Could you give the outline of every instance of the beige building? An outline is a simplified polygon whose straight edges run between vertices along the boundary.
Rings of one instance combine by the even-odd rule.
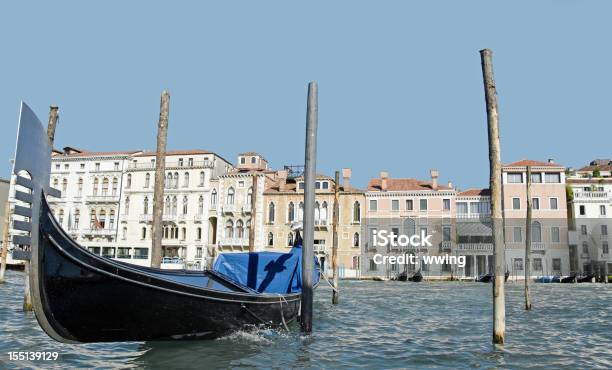
[[[285,252],[293,245],[296,235],[291,227],[292,223],[303,221],[304,177],[300,174],[296,174],[286,170],[281,170],[266,178],[266,187],[264,193],[265,216],[263,233],[265,248]],[[339,277],[358,277],[360,264],[360,248],[362,244],[361,226],[365,213],[365,192],[350,185],[351,169],[343,169],[339,197],[338,254]],[[324,270],[329,273],[331,266],[333,235],[332,229],[335,181],[331,177],[319,174],[316,179],[315,186],[315,219],[314,252]]]

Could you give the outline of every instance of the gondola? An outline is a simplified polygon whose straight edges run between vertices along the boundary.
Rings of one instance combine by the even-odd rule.
[[[580,276],[576,278],[577,283],[589,283],[593,282],[594,276],[594,274],[587,274],[589,275]]]
[[[298,245],[288,253],[242,253],[218,259],[213,271],[166,270],[137,266],[105,258],[92,253],[72,240],[56,221],[46,200],[47,196],[58,196],[60,192],[49,187],[51,160],[46,134],[39,120],[26,104],[22,103],[14,168],[18,188],[15,195],[16,199],[31,207],[16,205],[13,213],[25,219],[14,221],[13,228],[21,231],[23,235],[13,235],[13,241],[22,255],[30,259],[29,279],[33,309],[40,326],[52,338],[62,342],[73,343],[215,338],[235,330],[256,326],[278,327],[287,325],[297,319],[301,298],[301,249]],[[319,282],[318,265],[313,272],[313,283]]]
[[[494,281],[494,274],[488,273],[489,274],[485,274],[481,275],[476,278],[476,282],[488,283]],[[504,282],[508,282],[507,281],[509,277],[509,273],[507,270],[504,275]]]
[[[572,274],[572,275],[561,278],[560,282],[563,283],[576,283],[577,277],[577,275],[576,274]]]
[[[420,282],[423,280],[423,276],[420,270],[416,272],[412,275],[412,276],[408,278],[408,281],[415,282]]]

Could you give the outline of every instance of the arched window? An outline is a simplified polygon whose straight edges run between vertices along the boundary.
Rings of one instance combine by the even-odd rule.
[[[211,205],[214,206],[217,204],[217,193],[216,189],[213,189],[211,195]]]
[[[183,197],[182,208],[182,213],[183,215],[187,215],[188,211],[188,197],[186,196]]]
[[[295,207],[293,202],[290,202],[288,206],[288,222],[292,222],[295,221]]]
[[[174,216],[178,215],[177,214],[178,202],[177,196],[173,196],[172,201],[172,210],[171,214]]]
[[[237,220],[236,225],[236,237],[240,239],[242,239],[244,236],[244,225],[242,220]]]
[[[132,176],[131,174],[128,174],[126,180],[126,187],[127,189],[131,188]]]
[[[66,196],[68,181],[65,177],[62,181],[62,192],[61,196],[63,197],[67,197]]]
[[[359,233],[355,232],[353,238],[353,246],[355,247],[359,247],[360,243],[360,238]]]
[[[268,222],[273,223],[274,223],[275,219],[275,207],[274,203],[270,203],[269,205],[268,212]]]
[[[272,232],[269,232],[268,235],[268,241],[267,245],[269,246],[273,246],[274,244],[274,236]]]
[[[602,244],[602,254],[609,254],[609,245],[607,241],[603,241]]]
[[[298,221],[303,221],[304,207],[304,203],[302,202],[300,202],[298,208]]]
[[[253,188],[251,187],[248,189],[246,203],[250,205],[252,202]]]
[[[108,178],[104,178],[102,182],[102,196],[107,196],[108,194],[109,181]]]
[[[109,215],[109,229],[113,229],[114,228],[115,218],[115,210],[113,209],[114,210],[110,210]]]
[[[174,184],[173,188],[177,189],[179,185],[179,176],[178,172],[175,172],[174,174],[174,178],[173,180]]]
[[[97,221],[96,212],[93,208],[90,213],[90,229],[97,229],[97,225],[96,219]]]
[[[232,220],[228,220],[226,223],[225,228],[225,237],[229,239],[233,238],[233,222]]]
[[[187,232],[186,229],[187,231],[186,227],[183,227],[181,230],[181,240],[186,240],[186,236]]]
[[[532,221],[532,226],[531,241],[537,243],[543,242],[542,241],[541,229],[541,225],[538,221],[534,221],[533,223]]]
[[[168,172],[166,176],[165,187],[168,188],[172,188],[173,186],[173,182],[172,184],[173,178],[172,173]]]
[[[141,232],[141,238],[142,240],[146,239],[147,230],[146,227],[142,227]]]
[[[322,226],[327,224],[328,214],[328,203],[324,201],[320,212],[320,218]]]
[[[127,239],[127,227],[123,227],[122,232],[122,239],[125,240]]]
[[[227,196],[226,204],[230,205],[234,204],[234,199],[235,191],[233,187],[231,187],[228,189]]]
[[[245,234],[244,238],[248,240],[250,238],[251,226],[251,220],[247,220],[245,228],[245,230],[244,234]]]
[[[82,196],[83,184],[83,178],[79,178],[78,180],[77,187],[77,196]]]
[[[582,247],[582,252],[583,254],[587,254],[588,256],[589,251],[588,244],[585,242],[583,242]]]
[[[294,242],[294,237],[292,232],[289,232],[288,234],[287,245],[289,246],[293,246]]]
[[[94,178],[93,183],[93,195],[96,196],[97,196],[98,192],[99,181],[98,178]],[[54,187],[57,187],[56,183],[55,185],[54,183]],[[129,174],[128,176],[130,176]]]
[[[355,201],[353,207],[353,222],[358,223],[360,223],[361,218],[360,203],[357,201]]]
[[[321,214],[320,213],[320,205],[318,201],[316,203],[315,201],[314,212],[315,224],[317,224],[319,223]]]
[[[144,215],[148,215],[149,211],[149,199],[146,195],[144,198],[143,207],[143,213]]]
[[[199,196],[198,203],[198,215],[202,215],[204,210],[204,200],[203,196]]]
[[[167,196],[165,200],[165,212],[163,212],[167,215],[171,215],[171,200],[170,196]]]
[[[199,181],[199,186],[202,187],[204,186],[205,180],[205,172],[203,171],[200,172]]]
[[[197,228],[196,236],[196,240],[201,240],[202,238],[202,228],[200,227]]]
[[[59,180],[56,178],[54,179],[53,180],[53,188],[58,189],[59,184]]]
[[[186,172],[184,174],[184,182],[183,186],[185,187],[189,187],[189,174],[190,173]]]
[[[112,196],[116,196],[117,195],[118,179],[115,177],[112,182]]]
[[[77,230],[79,229],[80,215],[80,210],[78,209],[75,210],[74,220],[73,229]]]
[[[59,226],[63,225],[64,215],[64,210],[62,209],[60,209],[58,213],[58,223],[61,225]]]
[[[124,214],[127,215],[129,214],[130,201],[130,197],[128,196],[126,196],[125,201],[125,207]]]
[[[145,176],[145,181],[144,188],[149,188],[150,184],[150,180],[151,176],[150,173],[147,173]]]
[[[105,210],[101,210],[99,213],[98,220],[99,228],[104,229],[106,225],[106,212]]]

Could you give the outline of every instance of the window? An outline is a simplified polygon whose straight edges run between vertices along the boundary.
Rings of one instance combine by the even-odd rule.
[[[234,225],[232,220],[228,220],[226,223],[225,228],[225,238],[229,239],[233,238],[233,235]]]
[[[329,189],[329,182],[322,182],[322,188],[325,189]]]
[[[76,230],[80,229],[79,228],[80,216],[80,210],[78,209],[75,210],[74,220],[72,228]]]
[[[391,206],[392,211],[399,211],[399,200],[392,200]]]
[[[559,258],[553,258],[552,261],[552,266],[553,271],[558,272],[562,271],[561,270],[561,259]]]
[[[127,227],[123,227],[122,230],[122,239],[125,240],[127,239]]]
[[[609,254],[609,246],[607,241],[604,241],[602,244],[602,253],[605,254]]]
[[[184,174],[184,182],[183,187],[189,187],[189,174],[190,173],[186,172]]]
[[[83,178],[79,178],[78,180],[77,187],[77,196],[80,197],[82,196],[83,184]]]
[[[287,240],[287,244],[288,246],[292,246],[293,244],[293,234],[294,233],[290,232],[288,234]]]
[[[102,196],[107,196],[108,194],[109,180],[106,178],[104,178],[102,184]]]
[[[83,170],[85,169],[85,164],[83,163],[80,164],[80,169]]]
[[[184,162],[183,159],[184,158],[179,158],[178,163],[179,167],[183,167]]]
[[[359,223],[360,221],[361,214],[360,209],[360,203],[357,201],[356,200],[353,206],[353,222],[355,223]]]
[[[539,243],[542,242],[541,225],[538,221],[533,221],[532,224],[531,237],[531,241],[535,243]]]
[[[377,265],[373,259],[371,259],[369,265],[369,271],[376,271],[377,269]]]
[[[299,182],[298,186],[300,190],[304,190],[305,186],[304,182]]]
[[[532,209],[537,210],[539,210],[540,209],[539,198],[532,198]]]
[[[117,171],[119,170],[119,162],[114,162],[114,170]]]
[[[235,191],[233,187],[231,187],[228,189],[227,196],[226,204],[230,205],[234,204],[234,199]]]
[[[172,199],[172,210],[171,214],[174,215],[178,214],[177,213],[178,200],[176,196],[175,195]]]
[[[253,189],[254,188],[250,187],[247,192],[247,195],[246,204],[251,204],[252,202]]]
[[[200,227],[199,226],[196,230],[196,240],[201,240],[202,238],[202,228]]]
[[[540,258],[534,258],[532,261],[532,269],[535,271],[542,271],[542,259]]]
[[[205,172],[203,171],[201,171],[199,177],[199,187],[204,187],[205,179]]]
[[[246,162],[246,158],[244,157],[240,157],[240,162],[241,164],[245,164]]]
[[[215,206],[217,203],[217,193],[216,189],[213,189],[211,195],[211,205]]]
[[[302,221],[303,220],[304,208],[304,203],[302,202],[300,202],[298,208],[298,221]]]
[[[95,163],[95,171],[100,171],[100,163]]]
[[[420,227],[420,229],[419,230],[421,235],[428,235],[427,230],[428,230],[427,227]]]
[[[460,215],[467,215],[468,213],[468,203],[466,202],[457,202],[456,205],[457,214]]]
[[[406,210],[411,211],[413,210],[413,200],[411,199],[407,199],[405,204],[406,208]]]
[[[274,242],[274,236],[272,232],[269,232],[268,234],[267,245],[269,246],[273,246]]]
[[[150,173],[147,173],[145,176],[145,181],[144,188],[149,188],[150,184]]]
[[[98,190],[99,182],[98,178],[94,178],[93,183],[93,195],[96,196],[97,196]],[[58,184],[54,183],[54,187],[58,186],[56,185]],[[55,181],[57,181],[56,179]]]
[[[126,189],[129,189],[131,186],[132,179],[132,175],[130,174],[127,175],[126,184]]]
[[[182,208],[182,213],[183,215],[187,215],[188,211],[188,197],[186,196],[183,197]]]
[[[443,227],[443,241],[448,242],[452,241],[451,240],[451,227],[447,226]]]
[[[115,211],[113,208],[109,213],[109,229],[114,229],[115,215]]]
[[[117,178],[113,178],[112,185],[112,193],[111,191],[112,196],[117,196],[118,180]]]
[[[560,243],[560,231],[559,227],[551,227],[551,241],[554,243]]]
[[[600,215],[605,216],[606,214],[606,206],[604,205],[600,205]]]
[[[428,206],[428,202],[427,199],[420,199],[420,211],[426,211]]]
[[[531,182],[534,183],[541,183],[542,181],[542,177],[541,173],[532,173],[531,176]]]
[[[174,188],[177,189],[179,185],[179,176],[178,172],[175,172],[174,175],[174,181],[173,179],[174,183],[172,184],[174,184]]]
[[[114,258],[115,256],[115,248],[113,247],[103,247],[102,250],[102,256],[108,258]]]
[[[515,270],[520,271],[524,270],[523,269],[523,259],[521,258],[515,258],[514,263]]]
[[[254,164],[257,162],[257,158],[255,157],[251,157],[251,163]]]
[[[58,223],[61,225],[63,225],[64,215],[64,210],[62,209],[60,209],[58,215]]]
[[[321,189],[321,183],[318,181],[316,181],[315,184],[315,189]]]
[[[288,222],[292,222],[295,221],[295,207],[293,202],[290,202],[288,206]]]
[[[585,242],[583,242],[582,247],[582,252],[583,254],[588,255],[589,253],[589,248],[587,243]]]
[[[522,228],[520,227],[514,227],[513,230],[513,241],[516,243],[521,243],[522,241]]]
[[[513,198],[512,199],[512,205],[514,210],[520,210],[520,198],[515,197]]]
[[[545,182],[548,183],[559,183],[561,182],[560,177],[560,173],[546,173],[545,176]]]
[[[124,247],[119,247],[117,250],[117,258],[121,258],[128,259],[130,258],[130,248]]]
[[[204,210],[204,200],[203,196],[200,195],[198,201],[198,215],[202,215]]]
[[[274,203],[270,203],[268,209],[268,222],[273,223],[274,223],[275,219],[275,207]]]
[[[242,220],[238,220],[236,223],[236,237],[240,239],[242,239],[244,236],[244,225]]]
[[[56,164],[55,166],[55,170],[58,171],[60,170],[60,164]]]
[[[194,162],[193,158],[189,158],[188,161],[188,165],[189,167],[193,167],[194,163]]]
[[[134,248],[134,254],[133,258],[136,259],[148,259],[148,248]]]
[[[556,198],[550,198],[550,209],[553,210],[557,210],[558,208],[558,199]]]
[[[585,207],[584,205],[580,205],[579,208],[579,215],[585,215],[586,211],[585,213]]]
[[[353,247],[359,247],[360,245],[360,237],[359,233],[355,232],[353,236]]]
[[[377,210],[377,200],[371,200],[370,199],[369,204],[370,211],[376,212]]]
[[[608,230],[607,225],[603,224],[602,226],[601,224],[601,235],[603,236],[607,236],[608,234]]]
[[[587,235],[587,226],[585,225],[581,225],[581,235]]]
[[[142,240],[146,239],[147,230],[146,227],[142,227],[141,232],[141,238]]]
[[[523,181],[523,174],[519,172],[509,172],[507,175],[508,184],[509,183],[522,183]]]
[[[443,199],[443,210],[448,211],[450,211],[451,207],[451,203],[450,199]]]
[[[181,230],[181,240],[186,240],[187,230],[184,226]]]
[[[66,194],[68,181],[65,177],[62,181],[62,192],[61,196],[64,197],[66,197]]]
[[[127,215],[129,214],[130,200],[129,196],[128,195],[125,199],[125,207],[124,214]]]

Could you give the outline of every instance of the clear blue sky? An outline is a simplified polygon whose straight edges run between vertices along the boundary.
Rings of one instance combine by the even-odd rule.
[[[254,150],[262,153],[274,167],[303,163],[307,81],[319,82],[319,171],[330,174],[342,167],[353,167],[353,184],[362,187],[383,168],[393,177],[428,177],[430,167],[439,169],[441,181],[451,180],[461,188],[488,185],[486,118],[478,49],[492,48],[500,105],[503,162],[524,158],[543,159],[550,157],[567,166],[579,166],[596,157],[611,157],[612,127],[608,107],[612,106],[612,1],[422,1],[279,1],[155,2],[149,1],[47,2],[13,1],[0,4],[0,119],[2,130],[0,137],[1,177],[8,177],[13,152],[20,99],[27,101],[45,122],[51,102],[60,106],[61,116],[56,136],[56,147],[72,146],[94,150],[154,149],[160,92],[165,88],[172,92],[168,149],[200,148],[215,151],[234,163],[237,152]]]

